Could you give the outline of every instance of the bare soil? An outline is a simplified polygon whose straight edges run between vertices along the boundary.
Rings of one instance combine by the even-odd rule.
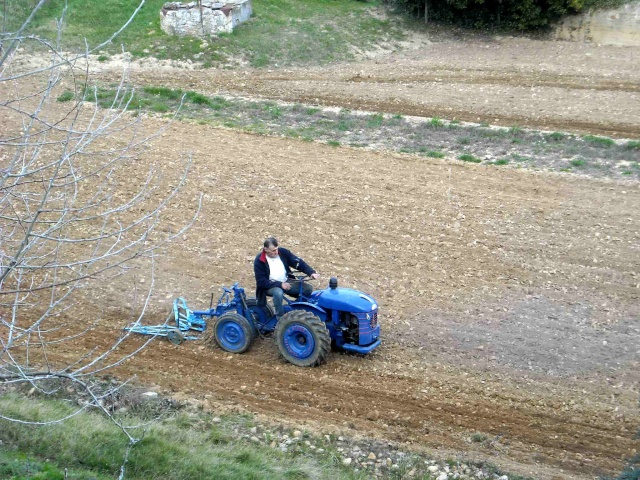
[[[488,123],[493,125],[529,127],[631,138],[640,138],[637,119],[640,115],[640,78],[637,47],[617,47],[578,43],[546,41],[507,37],[487,37],[463,41],[445,41],[424,45],[418,50],[399,52],[362,62],[315,68],[259,70],[207,71],[188,69],[156,69],[156,63],[148,62],[131,75],[134,81],[193,89],[213,94],[222,92],[311,104],[331,105],[345,108]]]
[[[380,303],[383,346],[367,357],[334,353],[325,367],[304,370],[283,362],[272,339],[259,339],[248,354],[232,356],[202,340],[175,346],[159,340],[119,369],[119,375],[137,375],[142,381],[181,395],[237,404],[253,412],[317,429],[365,435],[404,443],[410,448],[443,457],[490,461],[511,472],[539,478],[578,479],[619,472],[626,458],[638,451],[640,355],[640,183],[474,165],[247,134],[195,124],[174,123],[129,166],[122,194],[135,192],[151,164],[163,167],[166,185],[174,181],[179,158],[189,152],[194,163],[182,195],[165,213],[166,228],[175,228],[194,211],[198,194],[204,194],[203,210],[192,229],[158,258],[154,292],[144,323],[163,323],[174,297],[183,295],[194,308],[208,307],[210,292],[236,281],[253,291],[252,261],[266,235],[274,235],[324,275],[316,286],[323,289],[330,275],[338,276],[341,284],[371,293]],[[633,138],[640,137],[640,49],[504,38],[435,43],[420,51],[397,53],[371,61],[319,69],[228,72],[137,66],[130,73],[133,83],[176,86],[213,94],[231,94],[394,113],[419,115]],[[94,347],[108,349],[150,283],[144,270],[133,269],[115,280],[86,289],[71,320],[99,318],[95,331],[59,352],[71,356]],[[163,119],[145,118],[142,127],[150,131],[165,124]],[[477,431],[490,440],[478,443],[468,440]],[[137,347],[143,339],[131,338],[124,349]],[[103,64],[101,78],[116,76]]]

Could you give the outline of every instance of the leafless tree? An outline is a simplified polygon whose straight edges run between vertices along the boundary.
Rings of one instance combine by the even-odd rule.
[[[96,376],[121,363],[139,350],[122,355],[119,348],[128,336],[125,331],[109,348],[92,350],[72,359],[55,354],[60,345],[71,345],[92,326],[82,317],[65,323],[65,318],[73,318],[74,294],[96,279],[101,281],[123,273],[130,265],[148,263],[150,280],[139,318],[143,316],[153,285],[153,255],[192,223],[188,220],[177,232],[159,228],[163,212],[178,193],[185,180],[190,162],[188,157],[169,188],[161,188],[158,177],[162,172],[149,170],[135,193],[125,197],[118,187],[128,180],[134,159],[157,132],[145,135],[140,127],[142,116],[126,111],[134,93],[127,85],[125,71],[109,108],[99,108],[97,90],[90,86],[90,55],[114,39],[118,32],[102,44],[75,54],[64,53],[60,44],[62,21],[58,24],[58,39],[49,41],[27,33],[29,22],[47,0],[40,0],[22,26],[14,32],[4,32],[0,41],[0,383],[25,384],[45,393],[50,393],[50,379],[64,379],[84,389],[90,400],[77,409],[102,408],[102,398],[114,392],[97,387]],[[28,68],[21,60],[22,49],[28,42],[46,48],[46,65]],[[57,101],[63,81],[73,93],[74,100],[63,104]],[[121,426],[133,444],[135,440],[128,428]],[[192,219],[197,215],[200,203],[195,200]],[[127,24],[143,5],[143,0]]]

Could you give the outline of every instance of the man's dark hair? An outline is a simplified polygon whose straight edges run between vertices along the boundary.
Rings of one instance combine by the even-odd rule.
[[[263,245],[265,249],[266,248],[273,247],[278,247],[278,242],[276,238],[274,237],[270,237],[265,240]]]

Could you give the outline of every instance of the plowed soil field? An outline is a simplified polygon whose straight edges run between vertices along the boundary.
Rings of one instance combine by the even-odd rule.
[[[579,479],[620,472],[627,458],[638,450],[640,357],[640,184],[634,179],[626,182],[441,160],[247,134],[174,121],[129,167],[122,195],[136,191],[151,164],[162,167],[168,184],[175,181],[178,160],[189,152],[193,162],[186,185],[162,220],[174,229],[195,211],[197,195],[203,193],[203,207],[193,227],[157,258],[154,292],[143,323],[156,324],[165,320],[173,298],[183,295],[194,308],[208,308],[211,292],[237,281],[253,292],[252,262],[265,236],[273,235],[319,271],[316,288],[324,288],[330,276],[338,276],[341,285],[366,291],[379,300],[383,345],[368,357],[333,353],[325,366],[306,370],[286,364],[279,356],[273,338],[258,339],[249,353],[234,357],[202,340],[175,346],[159,340],[119,368],[118,375],[137,375],[142,382],[208,402],[236,404],[250,411],[311,428],[386,439],[443,457],[487,460],[507,470],[537,478]],[[210,94],[227,94],[392,113],[430,116],[637,139],[640,135],[640,49],[503,38],[439,43],[369,61],[323,68],[236,72],[192,70],[148,64],[134,66],[130,73],[133,83],[174,86]],[[133,269],[111,282],[91,286],[80,300],[74,318],[99,318],[98,327],[63,352],[72,356],[93,347],[107,348],[133,314],[150,282],[144,270]],[[150,132],[166,124],[163,119],[145,118],[141,125]],[[97,74],[106,80],[117,74],[103,65]],[[128,339],[123,352],[140,344],[139,337]],[[483,441],[470,439],[479,432]]]

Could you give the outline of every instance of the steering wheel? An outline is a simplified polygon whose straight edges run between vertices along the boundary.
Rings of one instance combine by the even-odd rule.
[[[305,274],[299,275],[295,275],[294,273],[293,278],[296,280],[302,282],[308,282],[314,280],[311,276]]]

